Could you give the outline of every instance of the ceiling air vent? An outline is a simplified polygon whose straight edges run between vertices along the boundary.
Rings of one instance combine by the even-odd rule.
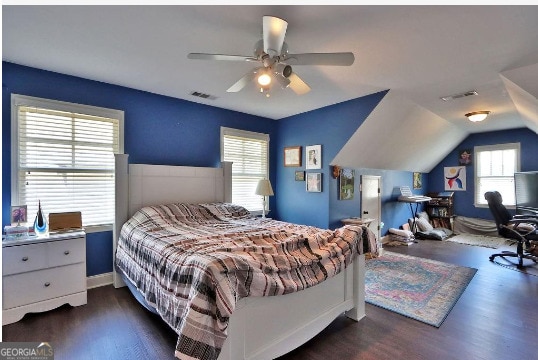
[[[214,100],[218,97],[211,95],[195,91],[189,93],[194,96],[206,99]]]
[[[477,91],[473,90],[471,90],[465,92],[448,96],[442,97],[440,98],[444,101],[449,101],[454,100],[465,97],[471,96],[478,95]]]

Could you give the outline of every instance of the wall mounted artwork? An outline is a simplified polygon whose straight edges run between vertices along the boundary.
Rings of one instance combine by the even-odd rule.
[[[306,169],[321,169],[321,154],[322,156],[321,149],[321,145],[314,145],[310,146],[306,146]]]
[[[301,153],[301,146],[291,146],[293,147],[288,147],[284,148],[284,166],[289,167],[300,167],[302,158]]]
[[[444,174],[445,190],[458,191],[466,191],[466,166],[456,166],[454,167],[444,167]]]
[[[354,196],[354,170],[350,169],[341,169],[339,179],[339,200],[352,200]]]
[[[306,188],[307,192],[321,192],[322,190],[322,173],[307,173]]]

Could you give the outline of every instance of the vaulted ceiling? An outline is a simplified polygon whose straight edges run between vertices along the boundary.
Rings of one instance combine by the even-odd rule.
[[[4,6],[2,10],[2,60],[123,86],[274,119],[283,119],[290,116],[388,89],[388,94],[333,162],[344,164],[361,141],[351,141],[384,133],[386,143],[406,145],[395,154],[394,149],[384,149],[375,163],[349,164],[356,167],[395,168],[385,159],[392,158],[400,164],[411,156],[420,156],[421,168],[405,166],[403,170],[428,171],[451,149],[470,133],[526,127],[538,133],[538,6],[326,6],[303,5],[299,6],[192,6]],[[277,16],[289,21],[285,39],[291,53],[352,51],[356,58],[352,66],[297,66],[293,69],[313,90],[300,96],[288,89],[273,88],[270,97],[262,96],[252,84],[234,94],[225,91],[256,64],[251,62],[205,61],[186,59],[189,52],[252,55],[255,43],[261,38],[263,14]],[[421,139],[443,133],[448,142],[438,154],[425,154],[416,143],[405,143],[405,134],[412,133]],[[489,109],[491,115],[482,123],[471,123],[463,116],[466,112]],[[446,101],[440,97],[476,90],[477,95]],[[191,96],[193,90],[211,95],[208,99]]]

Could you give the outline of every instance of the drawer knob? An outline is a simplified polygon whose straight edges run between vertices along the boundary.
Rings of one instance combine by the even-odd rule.
[[[68,251],[67,249],[65,252],[64,250],[64,255],[69,255],[70,253],[69,249]]]
[[[22,258],[22,261],[28,261],[29,258],[26,256]]]
[[[46,282],[44,285],[45,287],[49,287],[51,285],[50,282]]]

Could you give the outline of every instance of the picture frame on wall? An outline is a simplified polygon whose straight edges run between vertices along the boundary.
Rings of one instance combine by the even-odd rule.
[[[305,171],[295,171],[295,181],[305,181]]]
[[[445,191],[466,191],[466,166],[456,166],[452,167],[444,167],[444,177]]]
[[[354,170],[344,168],[340,170],[339,181],[339,187],[338,200],[352,200],[354,196]]]
[[[422,189],[422,173],[418,172],[413,172],[413,189]]]
[[[472,150],[470,149],[463,149],[458,151],[458,162],[460,166],[467,166],[472,165]]]
[[[309,192],[322,192],[322,173],[318,173],[317,172],[313,173],[307,173],[306,176],[306,191]]]
[[[292,146],[290,147],[285,147],[284,150],[284,166],[287,167],[299,167],[303,164],[301,164],[302,157],[301,150],[301,146]]]
[[[322,167],[322,158],[321,145],[312,145],[310,146],[306,146],[306,169],[321,169]]]

